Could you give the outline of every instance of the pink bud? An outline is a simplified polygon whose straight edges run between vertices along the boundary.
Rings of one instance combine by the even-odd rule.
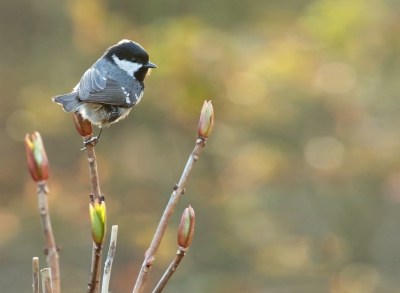
[[[189,207],[184,210],[178,230],[178,245],[181,247],[188,248],[191,243],[193,239],[194,233],[195,214],[193,209],[189,204]]]
[[[49,176],[49,165],[46,153],[44,147],[42,139],[38,132],[34,132],[32,136],[32,140],[30,139],[29,134],[26,134],[25,140],[25,144],[27,156],[28,166],[29,171],[34,181],[38,182],[39,181],[47,180]]]
[[[203,138],[207,138],[211,133],[213,129],[214,123],[214,114],[213,107],[211,101],[207,102],[208,101],[204,101],[203,106],[201,112],[198,128],[198,135]]]
[[[155,260],[155,256],[152,256],[146,259],[146,266],[150,267],[151,266],[153,265]]]
[[[73,113],[73,118],[74,124],[78,132],[81,136],[86,136],[91,134],[92,132],[92,124],[87,120],[82,118],[81,114],[77,113]]]

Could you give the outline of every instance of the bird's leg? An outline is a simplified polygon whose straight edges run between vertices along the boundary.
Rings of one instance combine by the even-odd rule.
[[[100,128],[100,131],[97,137],[93,137],[90,139],[84,142],[85,148],[87,144],[92,144],[93,142],[93,145],[96,145],[98,142],[100,138],[103,128]]]

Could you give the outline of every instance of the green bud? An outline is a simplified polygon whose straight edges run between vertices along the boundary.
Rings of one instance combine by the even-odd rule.
[[[94,201],[96,202],[90,204],[89,207],[91,219],[92,227],[92,233],[93,241],[98,244],[102,244],[104,240],[106,232],[106,209],[105,202],[103,201],[99,203],[98,204],[98,200]]]
[[[189,204],[189,207],[184,210],[178,230],[178,245],[181,247],[188,248],[191,243],[193,239],[194,234],[195,214],[193,209]]]

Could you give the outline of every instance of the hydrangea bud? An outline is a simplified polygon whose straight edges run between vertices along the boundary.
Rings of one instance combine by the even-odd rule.
[[[91,218],[92,229],[92,233],[93,241],[98,244],[102,244],[104,240],[106,232],[106,209],[105,202],[103,201],[99,203],[96,199],[95,202],[90,204],[89,205],[90,214]]]
[[[178,230],[178,245],[181,247],[188,248],[191,243],[193,239],[194,233],[195,214],[193,209],[189,204],[189,207],[184,210]]]
[[[73,113],[73,118],[74,124],[78,132],[81,136],[86,136],[91,134],[92,132],[92,124],[87,120],[82,118],[81,114],[77,113]]]
[[[25,144],[27,156],[28,166],[29,171],[34,181],[38,182],[39,181],[47,180],[49,176],[49,166],[48,159],[46,154],[41,136],[38,132],[34,132],[31,139],[29,134],[26,134],[25,139]]]
[[[213,107],[211,101],[207,102],[208,101],[204,101],[203,106],[201,112],[198,128],[198,135],[203,138],[207,138],[211,133],[213,129],[214,123],[214,114]]]

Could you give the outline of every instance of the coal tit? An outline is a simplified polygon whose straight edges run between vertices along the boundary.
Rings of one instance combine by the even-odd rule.
[[[66,112],[70,112],[74,111],[81,114],[83,118],[100,127],[100,132],[98,137],[86,142],[85,144],[92,142],[97,143],[103,128],[126,117],[133,106],[140,102],[144,92],[144,80],[148,72],[149,68],[157,68],[157,66],[149,61],[149,57],[146,51],[138,44],[132,41],[124,39],[117,44],[107,49],[103,56],[95,62],[93,66],[85,72],[80,81],[75,87],[71,93],[53,97],[52,100],[61,105]]]

